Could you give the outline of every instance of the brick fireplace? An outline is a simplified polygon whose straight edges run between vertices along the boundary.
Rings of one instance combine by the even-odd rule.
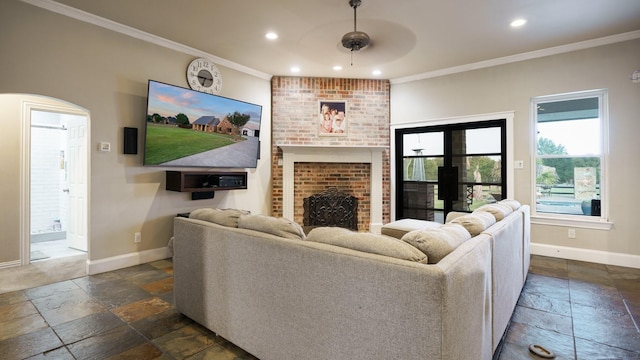
[[[360,205],[358,211],[358,227],[360,231],[369,231],[379,233],[383,222],[383,176],[382,155],[386,147],[332,147],[312,146],[278,145],[282,152],[282,164],[283,170],[282,191],[283,217],[291,219],[302,224],[304,198],[333,185],[342,191],[351,193],[358,198]],[[332,173],[326,169],[337,171]]]
[[[389,127],[389,80],[291,77],[275,76],[272,80],[272,150],[271,154],[272,182],[272,215],[285,217],[303,224],[303,198],[333,186],[358,198],[358,231],[378,232],[382,224],[390,220]],[[345,101],[347,128],[346,136],[323,136],[318,132],[320,102]]]

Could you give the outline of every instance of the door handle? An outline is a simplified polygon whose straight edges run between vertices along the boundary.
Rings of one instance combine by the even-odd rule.
[[[438,200],[447,200],[456,201],[458,198],[458,167],[454,167],[447,168],[443,167],[438,167]]]

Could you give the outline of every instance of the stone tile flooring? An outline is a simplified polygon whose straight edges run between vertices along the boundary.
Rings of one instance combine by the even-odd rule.
[[[0,359],[207,359],[256,359],[246,352],[176,312],[173,306],[173,264],[168,259],[129,268],[0,294]],[[558,259],[534,256],[529,276],[508,330],[493,358],[502,360],[539,359],[528,351],[529,344],[539,344],[555,352],[558,359],[640,359],[640,270]]]
[[[627,268],[537,256],[533,256],[528,277],[507,331],[499,347],[494,355],[494,360],[541,359],[528,352],[528,345],[538,344],[554,352],[557,359],[640,359],[640,269]]]

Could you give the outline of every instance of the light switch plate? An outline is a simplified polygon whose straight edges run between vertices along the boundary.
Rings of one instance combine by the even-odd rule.
[[[520,160],[515,160],[514,163],[514,168],[517,169],[523,169],[524,167],[524,161]]]
[[[100,151],[105,152],[109,152],[111,147],[110,143],[108,142],[101,142],[100,145]]]

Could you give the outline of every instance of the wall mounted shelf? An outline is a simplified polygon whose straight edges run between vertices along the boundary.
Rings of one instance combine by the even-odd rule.
[[[213,198],[216,190],[228,190],[247,189],[247,172],[227,172],[205,171],[166,171],[166,190],[181,192],[191,192],[193,200],[202,199]]]

